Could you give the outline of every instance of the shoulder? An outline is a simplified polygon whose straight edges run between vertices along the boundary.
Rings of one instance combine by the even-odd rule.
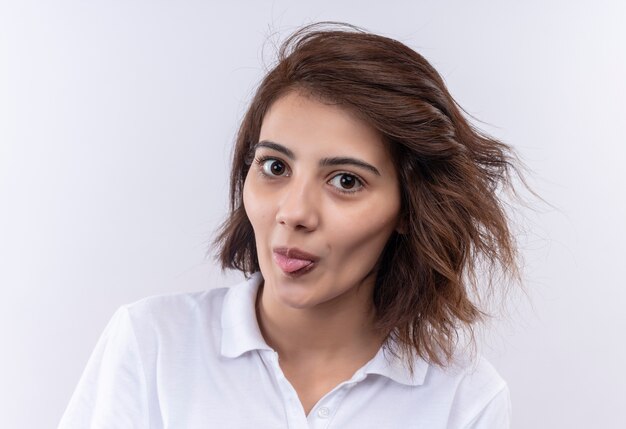
[[[203,291],[150,296],[122,306],[117,311],[113,319],[119,318],[125,321],[134,332],[138,343],[151,338],[161,343],[170,339],[201,334],[199,332],[215,331],[219,329],[223,301],[229,290],[227,286]]]
[[[445,368],[430,366],[424,383],[436,390],[442,389],[443,395],[447,397],[450,405],[450,422],[453,427],[508,427],[508,422],[510,415],[510,401],[507,383],[489,361],[480,354],[473,358],[465,357],[457,357],[452,364]],[[480,422],[488,419],[494,425],[496,421],[503,426],[482,426]]]
[[[490,394],[501,390],[506,386],[506,382],[491,363],[483,356],[479,354],[473,357],[467,357],[457,358],[446,370],[448,374],[456,378],[460,389],[466,389],[471,390],[474,394],[479,393]]]
[[[121,306],[132,318],[160,320],[176,319],[178,315],[184,317],[212,314],[220,311],[225,296],[229,289],[228,287],[222,287],[204,291],[181,293],[157,295],[146,297],[131,303]]]

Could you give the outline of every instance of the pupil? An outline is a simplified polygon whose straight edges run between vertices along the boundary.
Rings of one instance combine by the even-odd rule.
[[[283,170],[283,169],[282,165],[278,162],[274,162],[273,164],[272,162],[271,168],[272,172],[276,174],[282,174]]]
[[[345,188],[349,189],[353,187],[354,185],[354,178],[350,176],[344,175],[341,179],[340,181],[342,186]]]

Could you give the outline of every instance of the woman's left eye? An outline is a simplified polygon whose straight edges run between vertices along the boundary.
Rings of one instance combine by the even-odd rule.
[[[328,182],[337,188],[342,192],[350,193],[359,191],[363,186],[363,184],[360,179],[353,175],[345,173],[339,173]]]

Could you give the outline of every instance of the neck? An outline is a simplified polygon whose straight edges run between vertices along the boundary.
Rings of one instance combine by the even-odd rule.
[[[318,360],[330,360],[347,356],[370,356],[378,350],[383,341],[381,334],[374,329],[375,311],[372,299],[373,280],[368,284],[362,284],[363,287],[353,288],[352,296],[341,296],[313,308],[293,308],[282,305],[273,298],[268,288],[261,284],[257,298],[257,317],[262,334],[269,345],[285,360],[313,359]]]

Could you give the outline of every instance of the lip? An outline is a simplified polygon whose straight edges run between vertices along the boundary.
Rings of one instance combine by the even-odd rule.
[[[308,260],[312,262],[316,262],[321,258],[317,256],[304,251],[298,248],[294,247],[291,248],[287,247],[273,247],[273,252],[286,257],[291,258],[304,260]]]
[[[293,278],[298,277],[307,273],[314,269],[317,265],[316,263],[320,258],[317,256],[309,253],[297,248],[278,247],[273,249],[273,258],[275,263],[283,272],[286,275]]]

